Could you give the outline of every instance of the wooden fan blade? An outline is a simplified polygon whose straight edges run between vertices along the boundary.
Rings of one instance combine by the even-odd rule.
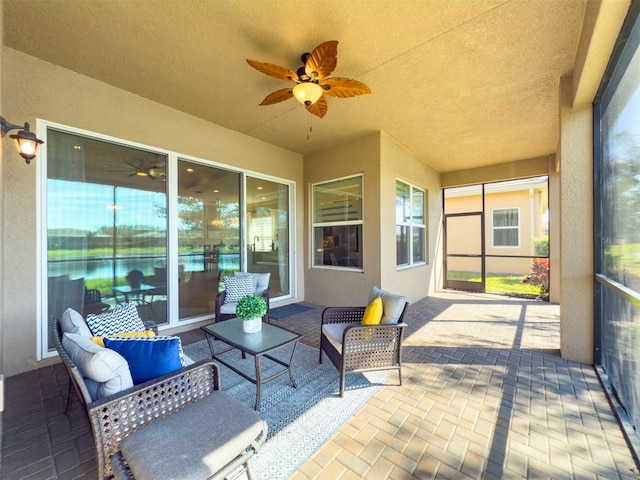
[[[264,62],[248,59],[246,59],[247,63],[257,70],[263,73],[276,78],[287,81],[291,81],[298,82],[299,80],[298,75],[294,72],[290,70],[275,64]]]
[[[327,100],[323,97],[319,97],[321,98],[315,103],[311,105],[306,105],[306,109],[313,114],[321,118],[322,118],[326,115],[328,108]]]
[[[332,73],[337,64],[337,51],[338,41],[329,41],[323,43],[314,49],[307,59],[305,66],[305,73],[311,78],[317,80],[323,79]]]
[[[292,88],[284,88],[286,89],[281,89],[274,92],[268,95],[260,104],[261,106],[274,104],[279,103],[293,97]]]
[[[342,98],[347,98],[365,94],[370,94],[371,92],[370,88],[361,82],[352,79],[337,77],[326,79],[319,84],[323,89],[325,93],[331,96]]]

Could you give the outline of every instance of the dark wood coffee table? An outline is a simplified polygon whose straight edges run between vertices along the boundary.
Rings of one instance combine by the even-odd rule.
[[[236,318],[201,327],[206,335],[213,359],[224,365],[256,385],[256,395],[255,410],[259,410],[261,399],[261,389],[262,385],[288,372],[292,386],[297,389],[291,370],[291,365],[298,341],[302,336],[296,332],[271,324],[263,322],[262,329],[259,333],[244,333],[242,327],[243,319]],[[254,355],[255,363],[255,378],[240,370],[225,359],[221,358],[222,354],[233,349],[239,349],[244,354]],[[285,367],[267,378],[263,378],[261,370],[261,360],[263,356]],[[288,362],[283,361],[268,354],[293,343],[291,356]],[[220,340],[231,347],[217,352],[214,346],[214,339]]]

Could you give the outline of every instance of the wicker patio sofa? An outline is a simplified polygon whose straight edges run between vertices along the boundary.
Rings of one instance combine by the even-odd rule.
[[[266,438],[267,424],[254,411],[220,389],[220,374],[218,365],[212,361],[201,361],[103,398],[93,399],[84,377],[63,346],[62,335],[59,319],[53,321],[54,344],[70,377],[69,396],[74,386],[86,408],[94,437],[98,467],[98,479],[148,478],[158,480],[173,478],[209,479],[218,480],[226,478],[233,472],[245,471],[249,479],[248,459],[259,451]]]

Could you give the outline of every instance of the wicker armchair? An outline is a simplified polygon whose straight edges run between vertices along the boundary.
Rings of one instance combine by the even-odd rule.
[[[227,304],[225,307],[226,291],[223,290],[217,293],[215,300],[215,321],[217,322],[231,319],[236,317],[235,312],[235,303]],[[267,307],[267,313],[262,319],[267,322],[269,321],[270,299],[270,289],[268,286],[270,274],[254,274],[257,276],[261,276],[262,285],[258,285],[254,284],[254,294],[262,296],[265,299]],[[248,275],[246,272],[235,272],[234,276],[241,275]]]
[[[220,389],[220,374],[218,365],[211,361],[202,361],[107,397],[93,401],[78,369],[62,346],[59,324],[56,319],[54,330],[56,348],[80,397],[84,400],[93,432],[98,462],[98,479],[134,479],[136,470],[148,478],[178,478],[183,477],[222,480],[243,466],[249,479],[248,460],[259,451],[266,438],[267,425],[256,413]],[[162,446],[161,439],[170,444]],[[236,448],[228,449],[230,443]]]
[[[360,372],[386,370],[398,370],[399,385],[402,385],[401,360],[401,350],[404,330],[407,325],[402,322],[408,303],[405,302],[402,312],[398,319],[398,323],[373,325],[362,325],[362,319],[367,307],[327,307],[322,314],[319,359],[322,363],[323,351],[328,356],[340,373],[340,396],[344,395],[346,374]],[[339,327],[337,331],[342,333],[341,342],[335,338],[331,341],[331,327],[326,327],[333,324]]]

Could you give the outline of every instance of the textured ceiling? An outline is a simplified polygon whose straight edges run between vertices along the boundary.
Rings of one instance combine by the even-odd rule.
[[[556,151],[558,130],[558,87],[560,77],[572,70],[585,9],[584,0],[350,0],[292,1],[96,0],[4,0],[5,45],[190,114],[304,155],[381,130],[437,171],[444,172],[546,155]],[[296,70],[300,64],[300,55],[327,40],[339,40],[337,67],[332,76],[355,78],[371,87],[372,94],[346,99],[328,97],[329,109],[323,120],[311,115],[294,98],[273,106],[258,106],[266,95],[289,84],[252,70],[245,57],[278,64]]]

